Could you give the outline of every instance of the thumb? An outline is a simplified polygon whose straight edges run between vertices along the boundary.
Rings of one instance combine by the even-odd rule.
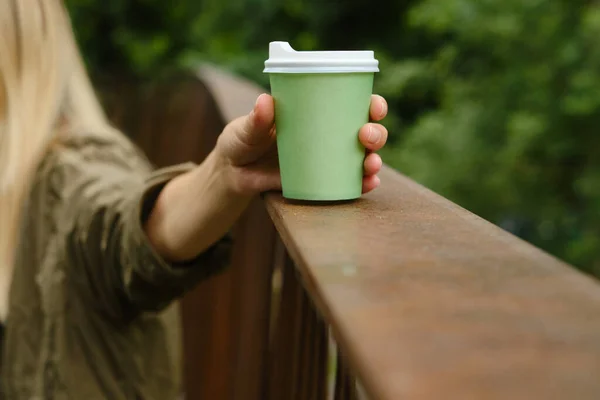
[[[275,138],[274,123],[274,101],[271,95],[265,94],[261,94],[257,99],[253,110],[247,115],[239,118],[231,122],[226,129],[226,134],[223,138],[226,142],[227,153],[232,161],[238,165],[243,165],[255,161],[266,153],[271,147]]]
[[[273,138],[274,112],[274,101],[271,95],[265,94],[261,94],[257,99],[254,108],[246,117],[242,117],[241,128],[237,132],[238,138],[244,143],[250,146],[260,145],[266,141],[271,142]]]

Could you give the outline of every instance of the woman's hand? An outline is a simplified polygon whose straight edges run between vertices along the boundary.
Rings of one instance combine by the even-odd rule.
[[[251,113],[228,124],[219,139],[216,147],[202,164],[193,170],[170,181],[161,192],[145,225],[147,236],[159,254],[169,261],[177,262],[192,259],[207,249],[226,233],[245,210],[254,195],[265,191],[281,189],[281,184],[275,139],[274,105],[272,96],[263,94],[258,98],[254,109]],[[379,178],[375,175],[381,170],[382,160],[375,152],[386,144],[388,133],[384,127],[376,123],[368,123],[359,130],[359,139],[366,149],[364,165],[363,192],[371,191],[379,185]],[[387,113],[387,104],[382,97],[373,95],[370,110],[371,121],[380,121]]]
[[[274,102],[271,96],[264,94],[258,97],[254,108],[247,116],[241,117],[230,123],[219,138],[215,151],[222,161],[223,165],[227,170],[228,182],[234,193],[249,195],[271,190],[281,190],[281,185],[275,136],[274,113]],[[359,140],[367,150],[364,165],[363,192],[368,192],[376,188],[380,182],[377,174],[382,166],[382,160],[375,152],[383,147],[387,141],[388,133],[385,127],[377,123],[371,122],[362,127],[359,132]],[[386,101],[380,96],[374,94],[371,99],[370,116],[371,121],[379,121],[385,117],[388,109]]]

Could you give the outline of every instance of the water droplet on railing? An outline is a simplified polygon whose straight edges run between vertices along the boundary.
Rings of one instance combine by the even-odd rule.
[[[352,265],[346,265],[342,267],[342,272],[343,276],[348,277],[349,277],[353,276],[357,274],[357,270],[356,266]]]

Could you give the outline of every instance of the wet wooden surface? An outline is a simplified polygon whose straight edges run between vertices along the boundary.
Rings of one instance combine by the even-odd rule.
[[[295,203],[284,200],[279,193],[266,195],[267,208],[310,294],[329,323],[349,364],[373,399],[600,399],[600,284],[548,255],[389,169],[384,169],[381,188],[357,201],[332,205]]]

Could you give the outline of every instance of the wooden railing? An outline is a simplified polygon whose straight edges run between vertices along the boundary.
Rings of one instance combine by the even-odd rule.
[[[267,196],[266,205],[292,259],[306,295],[330,327],[350,370],[354,371],[371,399],[600,399],[600,287],[598,283],[530,245],[435,194],[394,171],[387,169],[382,174],[382,188],[358,201],[327,206],[291,203],[274,194]]]
[[[594,280],[386,167],[381,176],[381,188],[356,201],[327,204],[290,202],[273,192],[255,201],[233,231],[236,241],[231,268],[190,293],[183,302],[186,399],[286,400],[357,399],[361,397],[386,400],[409,399],[600,399],[600,285]],[[158,127],[152,123],[132,135],[160,165],[193,159],[201,161],[225,123],[250,109],[257,93],[252,86],[208,68],[199,73],[207,86],[193,79],[191,94],[181,111],[153,116],[174,121]],[[198,154],[188,155],[189,143],[196,143]],[[170,101],[160,89],[155,99]],[[240,105],[224,111],[219,103]],[[174,90],[174,97],[181,96],[182,90]],[[198,143],[199,131],[204,139]]]

